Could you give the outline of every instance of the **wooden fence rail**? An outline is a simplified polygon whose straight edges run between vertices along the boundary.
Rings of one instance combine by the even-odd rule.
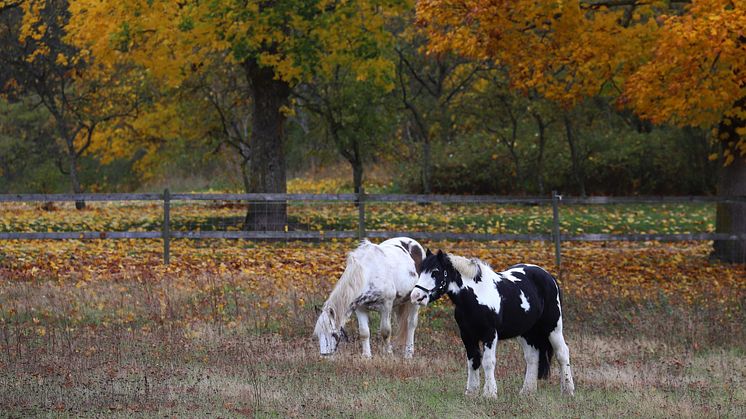
[[[50,202],[83,201],[113,202],[120,201],[160,201],[163,205],[163,219],[161,231],[126,232],[0,232],[0,240],[75,239],[162,239],[164,264],[170,263],[170,239],[255,239],[318,240],[356,238],[387,238],[399,236],[407,236],[417,239],[437,240],[512,241],[554,241],[555,259],[558,269],[561,264],[561,241],[668,241],[746,240],[746,234],[704,233],[660,234],[560,234],[559,205],[667,204],[684,203],[737,203],[746,204],[746,196],[732,197],[702,196],[570,197],[562,197],[554,191],[550,197],[533,196],[529,197],[440,195],[388,194],[366,194],[362,189],[360,194],[291,194],[267,193],[233,194],[171,193],[167,188],[164,193],[104,194],[97,193],[79,194],[0,194],[0,203],[17,202]],[[304,202],[349,202],[358,204],[358,231],[171,231],[170,210],[172,201]],[[426,204],[436,203],[451,204],[531,205],[551,205],[553,212],[552,234],[508,234],[396,231],[367,231],[365,227],[366,204],[376,202],[388,203],[403,202]]]
[[[520,204],[533,205],[548,204],[552,202],[552,196],[527,196],[523,197],[474,195],[429,195],[407,194],[364,194],[365,202],[451,203],[494,204]],[[333,201],[354,202],[359,199],[359,194],[348,193],[343,194],[266,193],[223,194],[219,193],[203,194],[199,193],[171,193],[171,201]],[[746,203],[746,196],[731,196],[727,197],[711,196],[647,196],[613,197],[598,196],[592,197],[568,197],[559,195],[561,203],[577,205],[640,204],[705,203]],[[0,202],[38,202],[111,201],[163,201],[164,193],[86,193],[84,194],[0,194]]]

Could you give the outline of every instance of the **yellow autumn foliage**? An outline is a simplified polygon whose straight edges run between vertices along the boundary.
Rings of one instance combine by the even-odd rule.
[[[680,125],[711,126],[728,117],[742,116],[744,112],[736,103],[746,97],[746,59],[743,36],[746,25],[746,2],[726,0],[696,0],[684,6],[665,1],[619,3],[578,0],[525,1],[423,0],[417,4],[418,20],[430,36],[430,53],[451,51],[480,60],[491,60],[507,68],[513,86],[522,91],[535,91],[548,98],[569,107],[588,97],[601,96],[619,97],[619,103],[630,107],[643,117],[658,123],[671,122]],[[746,156],[746,143],[739,141],[733,151]]]

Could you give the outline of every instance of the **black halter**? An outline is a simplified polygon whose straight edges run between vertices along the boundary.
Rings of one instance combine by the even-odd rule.
[[[449,284],[447,272],[444,270],[444,277],[442,282],[440,285],[436,285],[433,289],[428,289],[418,284],[413,287],[426,292],[428,295],[429,300],[433,301],[439,298],[444,294]]]
[[[419,285],[415,285],[414,288],[418,288],[424,291],[429,295],[432,291],[431,290],[426,288]]]

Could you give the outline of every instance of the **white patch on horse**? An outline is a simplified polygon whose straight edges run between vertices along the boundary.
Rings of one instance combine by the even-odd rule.
[[[540,353],[538,349],[531,345],[522,337],[518,337],[518,340],[524,352],[524,358],[526,365],[526,369],[523,387],[519,392],[523,395],[530,394],[536,391],[537,385],[539,358]]]
[[[520,267],[521,268],[513,268],[503,272],[504,278],[509,280],[512,282],[518,282],[522,281],[522,279],[514,276],[513,274],[514,272],[518,272],[524,275],[526,275],[524,268]]]
[[[496,313],[500,313],[502,299],[495,287],[497,276],[487,264],[477,259],[469,259],[459,256],[449,255],[450,261],[462,276],[463,286],[461,289],[470,288],[473,292],[479,304],[488,307]],[[459,287],[452,282],[449,285],[449,291],[454,292],[459,292]],[[478,282],[473,281],[478,274],[481,274],[481,280]],[[481,263],[484,269],[479,268]]]
[[[521,290],[520,295],[521,303],[521,307],[525,310],[523,311],[528,312],[530,309],[530,305],[527,298],[522,290]]]
[[[484,397],[495,398],[497,395],[497,388],[495,376],[496,353],[496,349],[498,338],[496,335],[491,344],[485,341],[482,362],[482,367],[484,371],[485,380],[482,394]]]
[[[560,317],[556,326],[549,336],[549,341],[553,348],[560,367],[560,384],[561,392],[570,396],[574,395],[574,384],[569,356],[569,349],[564,340],[562,318]]]
[[[448,291],[452,293],[458,293],[461,289],[456,283],[452,282],[451,281],[448,285]]]
[[[467,382],[466,386],[465,395],[470,396],[476,394],[480,383],[480,378],[479,369],[472,369],[473,361],[467,357],[466,361],[467,367]]]
[[[500,313],[502,300],[501,295],[497,291],[492,281],[481,281],[478,283],[471,283],[470,287],[473,291],[478,303],[484,306],[488,307],[496,313]]]

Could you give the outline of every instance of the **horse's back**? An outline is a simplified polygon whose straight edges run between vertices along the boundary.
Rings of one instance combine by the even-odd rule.
[[[536,265],[523,263],[514,265],[499,274],[504,275],[508,275],[519,280],[524,285],[530,285],[535,287],[538,296],[544,299],[551,299],[556,298],[559,294],[559,287],[554,276],[544,269]]]
[[[506,329],[503,334],[507,337],[522,335],[529,330],[540,329],[542,334],[548,333],[555,327],[561,314],[561,309],[559,305],[559,289],[553,276],[541,267],[529,264],[517,264],[498,274],[502,280],[495,285],[505,301],[504,308],[504,318],[523,319],[516,324],[509,326],[503,325]]]
[[[355,257],[364,269],[366,280],[366,292],[371,292],[375,294],[382,294],[384,298],[403,300],[407,298],[417,280],[417,270],[416,263],[409,250],[421,246],[414,240],[402,237],[387,240],[377,245],[367,242],[371,245],[361,246],[355,252]]]

